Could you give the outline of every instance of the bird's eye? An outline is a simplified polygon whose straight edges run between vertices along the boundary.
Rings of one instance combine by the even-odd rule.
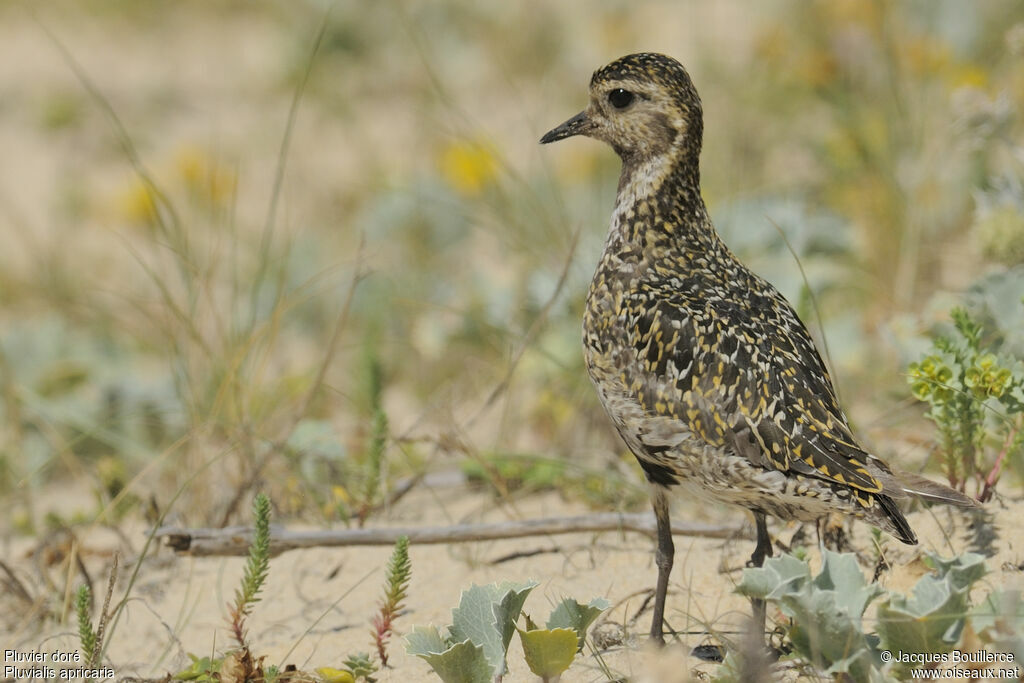
[[[624,109],[632,103],[634,99],[634,95],[633,93],[621,88],[617,88],[608,92],[608,100],[616,109]]]

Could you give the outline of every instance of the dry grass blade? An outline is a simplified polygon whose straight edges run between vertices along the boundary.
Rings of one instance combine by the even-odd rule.
[[[316,57],[322,45],[328,27],[333,5],[329,4],[323,15],[317,33],[305,64],[301,79],[294,92],[290,106],[276,166],[274,179],[259,248],[259,266],[255,280],[257,286],[253,287],[251,310],[252,319],[250,327],[254,326],[258,308],[258,302],[262,292],[262,287],[270,260],[270,250],[277,217],[277,210],[283,185],[288,155],[291,145],[291,140],[300,104],[311,74]],[[281,288],[279,285],[274,297],[276,307],[281,295]]]
[[[97,628],[97,647],[101,647],[106,633],[106,629],[109,618],[109,607],[111,598],[116,584],[119,565],[119,554],[115,553],[114,555],[101,612]],[[96,661],[89,664],[97,664],[100,662]]]
[[[28,605],[32,605],[34,601],[30,594],[23,584],[6,562],[0,559],[0,567],[6,576],[3,582],[5,589],[18,597]]]
[[[293,419],[291,426],[279,441],[278,446],[287,440],[303,416],[308,414],[318,391],[322,388],[328,370],[337,352],[341,336],[347,325],[355,293],[360,282],[368,275],[363,268],[363,257],[365,246],[365,236],[361,234],[355,257],[355,268],[345,298],[338,316],[335,321],[330,338],[315,377],[304,398],[300,407]]]
[[[476,413],[465,422],[462,429],[467,429],[475,424],[478,419],[487,412],[497,399],[508,387],[512,377],[519,362],[547,319],[554,304],[562,292],[569,273],[575,254],[582,227],[577,228],[573,234],[568,252],[558,279],[552,293],[531,325],[518,349],[512,358],[502,380],[495,386]]]
[[[128,604],[131,592],[137,580],[150,547],[156,536],[156,528],[146,535],[146,540],[134,564],[124,595],[118,602],[111,612],[109,631],[99,653],[98,660],[102,662],[113,633],[116,629],[121,615]],[[233,451],[228,449],[210,458],[193,472],[178,488],[161,513],[157,521],[158,526],[163,521],[178,499],[194,481],[206,473],[209,468],[220,459]]]

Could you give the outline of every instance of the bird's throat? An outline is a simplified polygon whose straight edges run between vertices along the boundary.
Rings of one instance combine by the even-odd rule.
[[[644,250],[655,243],[675,242],[675,248],[691,249],[706,247],[718,239],[710,222],[700,190],[699,170],[696,160],[663,155],[636,161],[624,159],[609,237],[609,247],[616,243],[620,248]]]

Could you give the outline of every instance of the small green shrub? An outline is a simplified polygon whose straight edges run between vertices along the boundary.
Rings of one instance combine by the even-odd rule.
[[[98,651],[98,639],[97,634],[93,626],[90,614],[91,608],[91,591],[87,585],[83,585],[79,589],[76,596],[76,612],[79,636],[84,661],[89,664],[96,662]]]
[[[229,621],[233,636],[241,649],[248,649],[245,637],[245,617],[249,615],[255,603],[259,601],[259,596],[269,572],[269,535],[270,502],[268,497],[261,493],[255,497],[253,506],[254,514],[254,534],[241,584],[236,590],[234,603],[229,606]]]
[[[407,652],[426,660],[444,683],[484,683],[500,679],[508,671],[506,656],[513,634],[519,633],[527,665],[533,673],[545,681],[554,681],[570,666],[576,655],[582,649],[589,625],[610,605],[600,597],[583,606],[567,597],[553,610],[542,630],[522,610],[529,593],[538,585],[533,581],[524,583],[505,582],[483,586],[473,585],[462,593],[459,606],[453,610],[453,624],[440,630],[434,626],[418,626],[406,637]],[[516,624],[522,615],[526,628],[521,628]]]
[[[1024,434],[1021,429],[1024,418],[1024,363],[1000,352],[980,324],[964,308],[954,308],[951,313],[954,329],[951,335],[939,335],[934,338],[932,353],[908,367],[908,379],[914,397],[930,406],[926,416],[935,423],[938,431],[938,449],[950,484],[965,492],[968,482],[975,482],[977,497],[983,501],[991,497],[1005,462],[1024,447]]]
[[[270,667],[264,668],[263,657],[254,657],[247,641],[246,618],[251,612],[259,597],[269,573],[270,543],[269,525],[271,509],[269,498],[261,492],[253,500],[254,530],[247,561],[241,581],[235,592],[234,602],[228,605],[228,622],[233,638],[239,647],[218,658],[206,657],[200,658],[190,653],[191,665],[173,674],[172,679],[188,681],[250,680],[257,677],[264,680],[271,680],[276,677]]]
[[[813,576],[809,563],[788,554],[768,560],[762,568],[745,569],[737,591],[744,595],[772,603],[791,620],[785,635],[795,655],[829,675],[848,676],[857,681],[890,681],[893,675],[905,675],[908,664],[882,653],[948,653],[960,643],[964,629],[972,618],[976,620],[981,613],[970,611],[970,588],[987,572],[982,556],[970,552],[948,560],[929,553],[923,560],[932,570],[915,584],[910,596],[887,591],[876,584],[865,582],[854,554],[838,554],[824,549],[822,570]],[[974,629],[992,629],[991,643],[1006,637],[1006,630],[995,629],[997,609],[990,609]],[[730,656],[719,673],[719,681],[736,680],[736,657]],[[878,599],[874,632],[865,631],[864,615],[871,602]]]
[[[464,460],[459,466],[472,486],[488,488],[501,498],[514,491],[520,493],[556,490],[567,498],[582,501],[597,508],[613,506],[617,509],[628,509],[645,505],[648,497],[646,489],[618,472],[594,468],[560,459],[524,453],[514,453],[499,451],[483,451],[480,458]],[[631,454],[627,465],[633,466]]]
[[[190,653],[191,664],[171,677],[177,680],[188,681],[250,680],[277,681],[292,677],[307,681],[312,680],[312,673],[283,671],[272,665],[264,666],[264,657],[253,656],[247,641],[245,620],[258,600],[269,573],[270,543],[269,525],[271,508],[269,498],[261,492],[254,500],[254,531],[244,574],[228,612],[228,621],[233,636],[239,647],[221,657],[198,657]],[[342,668],[322,667],[315,669],[319,679],[327,683],[374,683],[373,674],[388,664],[387,644],[394,631],[394,620],[402,609],[411,576],[411,564],[408,554],[408,537],[402,536],[397,541],[387,568],[384,597],[379,613],[372,618],[374,643],[379,658],[377,662],[366,652],[353,653],[343,660]],[[88,593],[79,593],[79,626],[84,650],[88,651],[87,645],[98,638],[91,633],[91,627],[82,606],[88,598]]]
[[[372,634],[382,668],[388,666],[387,644],[394,630],[393,622],[404,605],[402,604],[407,596],[408,586],[411,576],[411,565],[408,554],[408,536],[400,536],[397,541],[388,565],[385,586],[385,594],[379,613],[374,616]]]

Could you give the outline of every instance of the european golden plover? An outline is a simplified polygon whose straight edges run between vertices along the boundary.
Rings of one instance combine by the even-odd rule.
[[[973,501],[950,488],[910,474],[895,474],[884,462],[859,446],[838,403],[829,375],[803,323],[781,293],[738,261],[714,230],[700,192],[699,158],[703,129],[701,100],[686,70],[678,61],[658,53],[629,54],[596,71],[591,78],[589,107],[542,137],[543,144],[582,134],[608,143],[621,158],[622,168],[609,234],[587,297],[583,325],[585,363],[609,417],[647,474],[657,523],[657,580],[651,638],[662,643],[665,600],[674,551],[669,520],[668,494],[673,487],[750,509],[756,522],[757,544],[749,564],[759,567],[772,552],[765,515],[813,522],[835,511],[861,518],[911,545],[918,541],[896,502],[909,496],[960,506],[973,506]]]

